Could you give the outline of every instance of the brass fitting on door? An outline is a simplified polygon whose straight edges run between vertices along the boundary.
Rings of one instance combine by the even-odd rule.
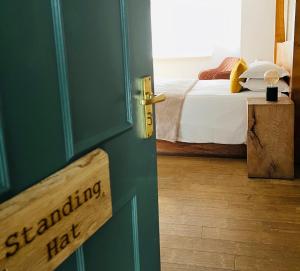
[[[141,103],[144,107],[144,122],[145,138],[150,138],[153,134],[154,125],[153,114],[153,104],[159,103],[165,101],[167,97],[163,94],[158,95],[154,95],[152,88],[152,81],[151,77],[144,77],[142,80],[142,96]]]

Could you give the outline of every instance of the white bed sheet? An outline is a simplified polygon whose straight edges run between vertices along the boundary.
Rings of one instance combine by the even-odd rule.
[[[154,84],[155,94],[166,93],[170,92],[174,93],[178,92],[180,94],[185,92],[196,84],[199,80],[191,79],[175,79],[177,80],[171,79],[166,79],[160,78],[155,80]]]
[[[247,124],[247,97],[265,97],[265,92],[253,91],[244,91],[233,95],[230,91],[230,80],[200,80],[187,95],[183,107],[180,124],[178,141],[190,143],[207,143],[230,144],[242,144],[246,142]]]

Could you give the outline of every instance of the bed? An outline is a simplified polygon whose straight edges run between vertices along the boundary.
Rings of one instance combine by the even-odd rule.
[[[176,89],[175,95],[182,93],[181,99],[182,103],[177,104],[180,108],[176,113],[164,111],[169,104],[160,104],[156,106],[157,122],[157,141],[158,152],[166,154],[205,155],[210,155],[222,157],[246,157],[246,152],[247,116],[247,97],[265,97],[265,92],[259,91],[243,91],[239,93],[233,94],[229,91],[230,80],[157,80],[155,83],[155,92],[158,94],[163,92],[171,101],[174,97],[174,89]],[[163,127],[168,127],[166,131],[170,130],[171,120],[175,114],[179,115],[177,120],[176,137],[170,137],[163,131]],[[164,117],[169,114],[169,119]]]

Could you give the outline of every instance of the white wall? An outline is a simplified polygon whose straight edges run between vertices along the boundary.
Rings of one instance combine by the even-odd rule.
[[[197,58],[163,59],[154,59],[154,76],[156,77],[184,79],[197,78],[198,73],[203,70],[216,67],[227,56],[242,56],[249,62],[253,62],[257,59],[273,61],[274,57],[275,24],[276,8],[276,0],[242,0],[242,18],[241,41],[241,50],[240,55],[236,53],[222,53],[218,52],[213,57]],[[287,0],[291,2],[296,0]]]
[[[242,0],[242,23],[241,46],[241,56],[246,59],[247,62],[252,62],[256,60],[256,59],[274,61],[274,51],[275,29],[276,5],[276,0]]]
[[[231,52],[225,49],[220,48],[216,48],[216,50],[213,55],[214,56],[202,57],[179,58],[155,59],[153,60],[154,70],[154,74],[155,78],[160,78],[183,79],[197,79],[198,75],[201,71],[209,69],[218,67],[225,57],[230,56],[240,57],[240,52]]]
[[[203,70],[207,69],[211,67],[211,57],[205,57],[201,58],[189,58],[167,59],[153,59],[154,70],[154,74],[155,78],[167,78],[188,79],[192,79],[197,78],[199,72]]]
[[[285,0],[285,4],[286,12],[285,16],[286,36],[286,42],[279,44],[278,43],[277,54],[278,52],[277,59],[277,64],[281,65],[291,73],[292,73],[293,66],[294,44],[295,19],[296,4],[296,0]]]
[[[206,69],[217,67],[226,56],[240,56],[241,10],[241,0],[209,0],[205,1],[195,0],[152,0],[151,3],[153,50],[154,60],[154,69],[156,77],[187,78],[197,78],[198,73]],[[223,11],[227,9],[227,13]]]
[[[226,49],[222,48],[215,48],[215,51],[212,56],[204,57],[187,58],[159,59],[153,59],[154,70],[154,74],[155,78],[162,78],[185,79],[197,79],[198,75],[201,71],[209,69],[218,67],[221,63],[226,57],[240,57],[240,51],[230,51]]]
[[[286,19],[286,35],[287,41],[292,41],[294,40],[295,22],[295,16],[296,4],[296,0],[285,0],[285,7],[287,8]]]

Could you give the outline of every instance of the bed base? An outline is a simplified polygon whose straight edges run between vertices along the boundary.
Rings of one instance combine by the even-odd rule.
[[[232,158],[247,158],[247,149],[245,144],[237,145],[215,144],[199,144],[179,142],[174,143],[166,141],[161,140],[157,140],[157,150],[158,154],[165,155],[171,155],[176,156],[174,155],[187,156],[205,156],[209,157]]]

